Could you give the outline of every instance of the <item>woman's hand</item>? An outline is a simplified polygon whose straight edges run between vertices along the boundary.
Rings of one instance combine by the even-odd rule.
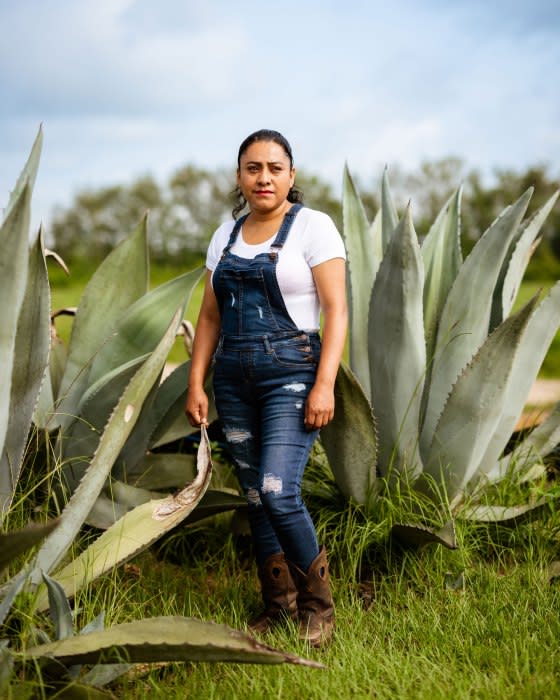
[[[185,406],[185,412],[191,425],[198,428],[201,424],[208,425],[208,409],[209,403],[207,395],[203,388],[205,379],[212,357],[217,345],[220,327],[220,315],[211,282],[212,272],[207,269],[205,287],[194,338],[190,373]]]
[[[328,424],[334,418],[334,409],[335,401],[333,388],[316,383],[311,390],[306,401],[304,422],[307,430],[312,430],[319,429]]]
[[[209,403],[207,393],[201,388],[197,388],[189,387],[187,393],[185,407],[185,412],[190,423],[194,428],[202,425],[208,426],[208,407]]]
[[[313,267],[312,271],[319,298],[324,319],[321,354],[315,384],[310,392],[306,403],[305,418],[305,427],[310,430],[321,428],[329,423],[334,418],[334,386],[340,361],[344,347],[347,324],[347,309],[345,289],[345,261],[339,257]]]

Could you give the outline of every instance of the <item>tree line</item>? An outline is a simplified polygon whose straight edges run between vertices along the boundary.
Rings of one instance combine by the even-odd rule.
[[[231,172],[223,169],[209,170],[189,164],[173,173],[165,184],[161,185],[150,175],[140,177],[129,185],[118,185],[78,192],[69,208],[55,207],[50,233],[51,245],[68,261],[83,259],[99,261],[135,227],[145,212],[149,209],[150,253],[154,261],[183,265],[204,254],[210,237],[219,224],[232,215],[234,179]],[[478,170],[470,169],[457,157],[422,163],[413,173],[397,167],[388,170],[392,188],[399,210],[411,198],[414,222],[419,236],[425,235],[443,204],[457,186],[463,184],[462,219],[465,254],[498,214],[532,185],[535,189],[528,214],[543,204],[560,185],[545,165],[534,165],[521,172],[504,169],[495,170],[489,183]],[[530,279],[560,278],[560,205],[557,205],[549,217],[542,232],[545,239],[536,252],[527,274]],[[333,186],[318,175],[298,171],[296,184],[303,191],[306,205],[326,212],[342,228],[342,210],[340,198],[334,191]],[[357,182],[368,216],[372,219],[379,206],[379,177]]]

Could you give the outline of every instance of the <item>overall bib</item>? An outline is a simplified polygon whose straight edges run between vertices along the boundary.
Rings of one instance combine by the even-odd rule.
[[[216,405],[226,440],[236,465],[239,482],[248,503],[248,513],[258,564],[264,563],[269,556],[283,551],[288,559],[305,571],[319,552],[315,528],[301,497],[301,480],[311,447],[319,431],[307,431],[304,426],[305,401],[314,383],[320,354],[320,339],[318,333],[299,330],[287,311],[276,277],[277,260],[301,205],[295,204],[285,216],[269,251],[247,260],[230,252],[246,216],[237,221],[211,279],[221,315],[221,333],[214,358],[214,392]]]

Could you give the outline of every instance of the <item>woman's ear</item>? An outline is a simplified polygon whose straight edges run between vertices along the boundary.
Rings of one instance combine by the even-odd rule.
[[[291,169],[290,178],[290,187],[293,187],[295,182],[296,173],[296,169],[294,168]]]

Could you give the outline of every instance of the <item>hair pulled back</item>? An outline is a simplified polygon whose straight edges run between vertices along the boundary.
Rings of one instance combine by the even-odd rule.
[[[266,129],[260,129],[247,136],[241,144],[238,151],[237,166],[240,168],[241,157],[249,147],[256,142],[274,142],[282,147],[289,159],[290,163],[290,169],[294,167],[293,156],[291,146],[285,137],[278,131]],[[246,206],[247,202],[238,185],[231,193],[234,199],[235,205],[232,211],[233,218],[236,219]],[[303,192],[294,186],[288,191],[287,200],[291,203],[303,203]]]

